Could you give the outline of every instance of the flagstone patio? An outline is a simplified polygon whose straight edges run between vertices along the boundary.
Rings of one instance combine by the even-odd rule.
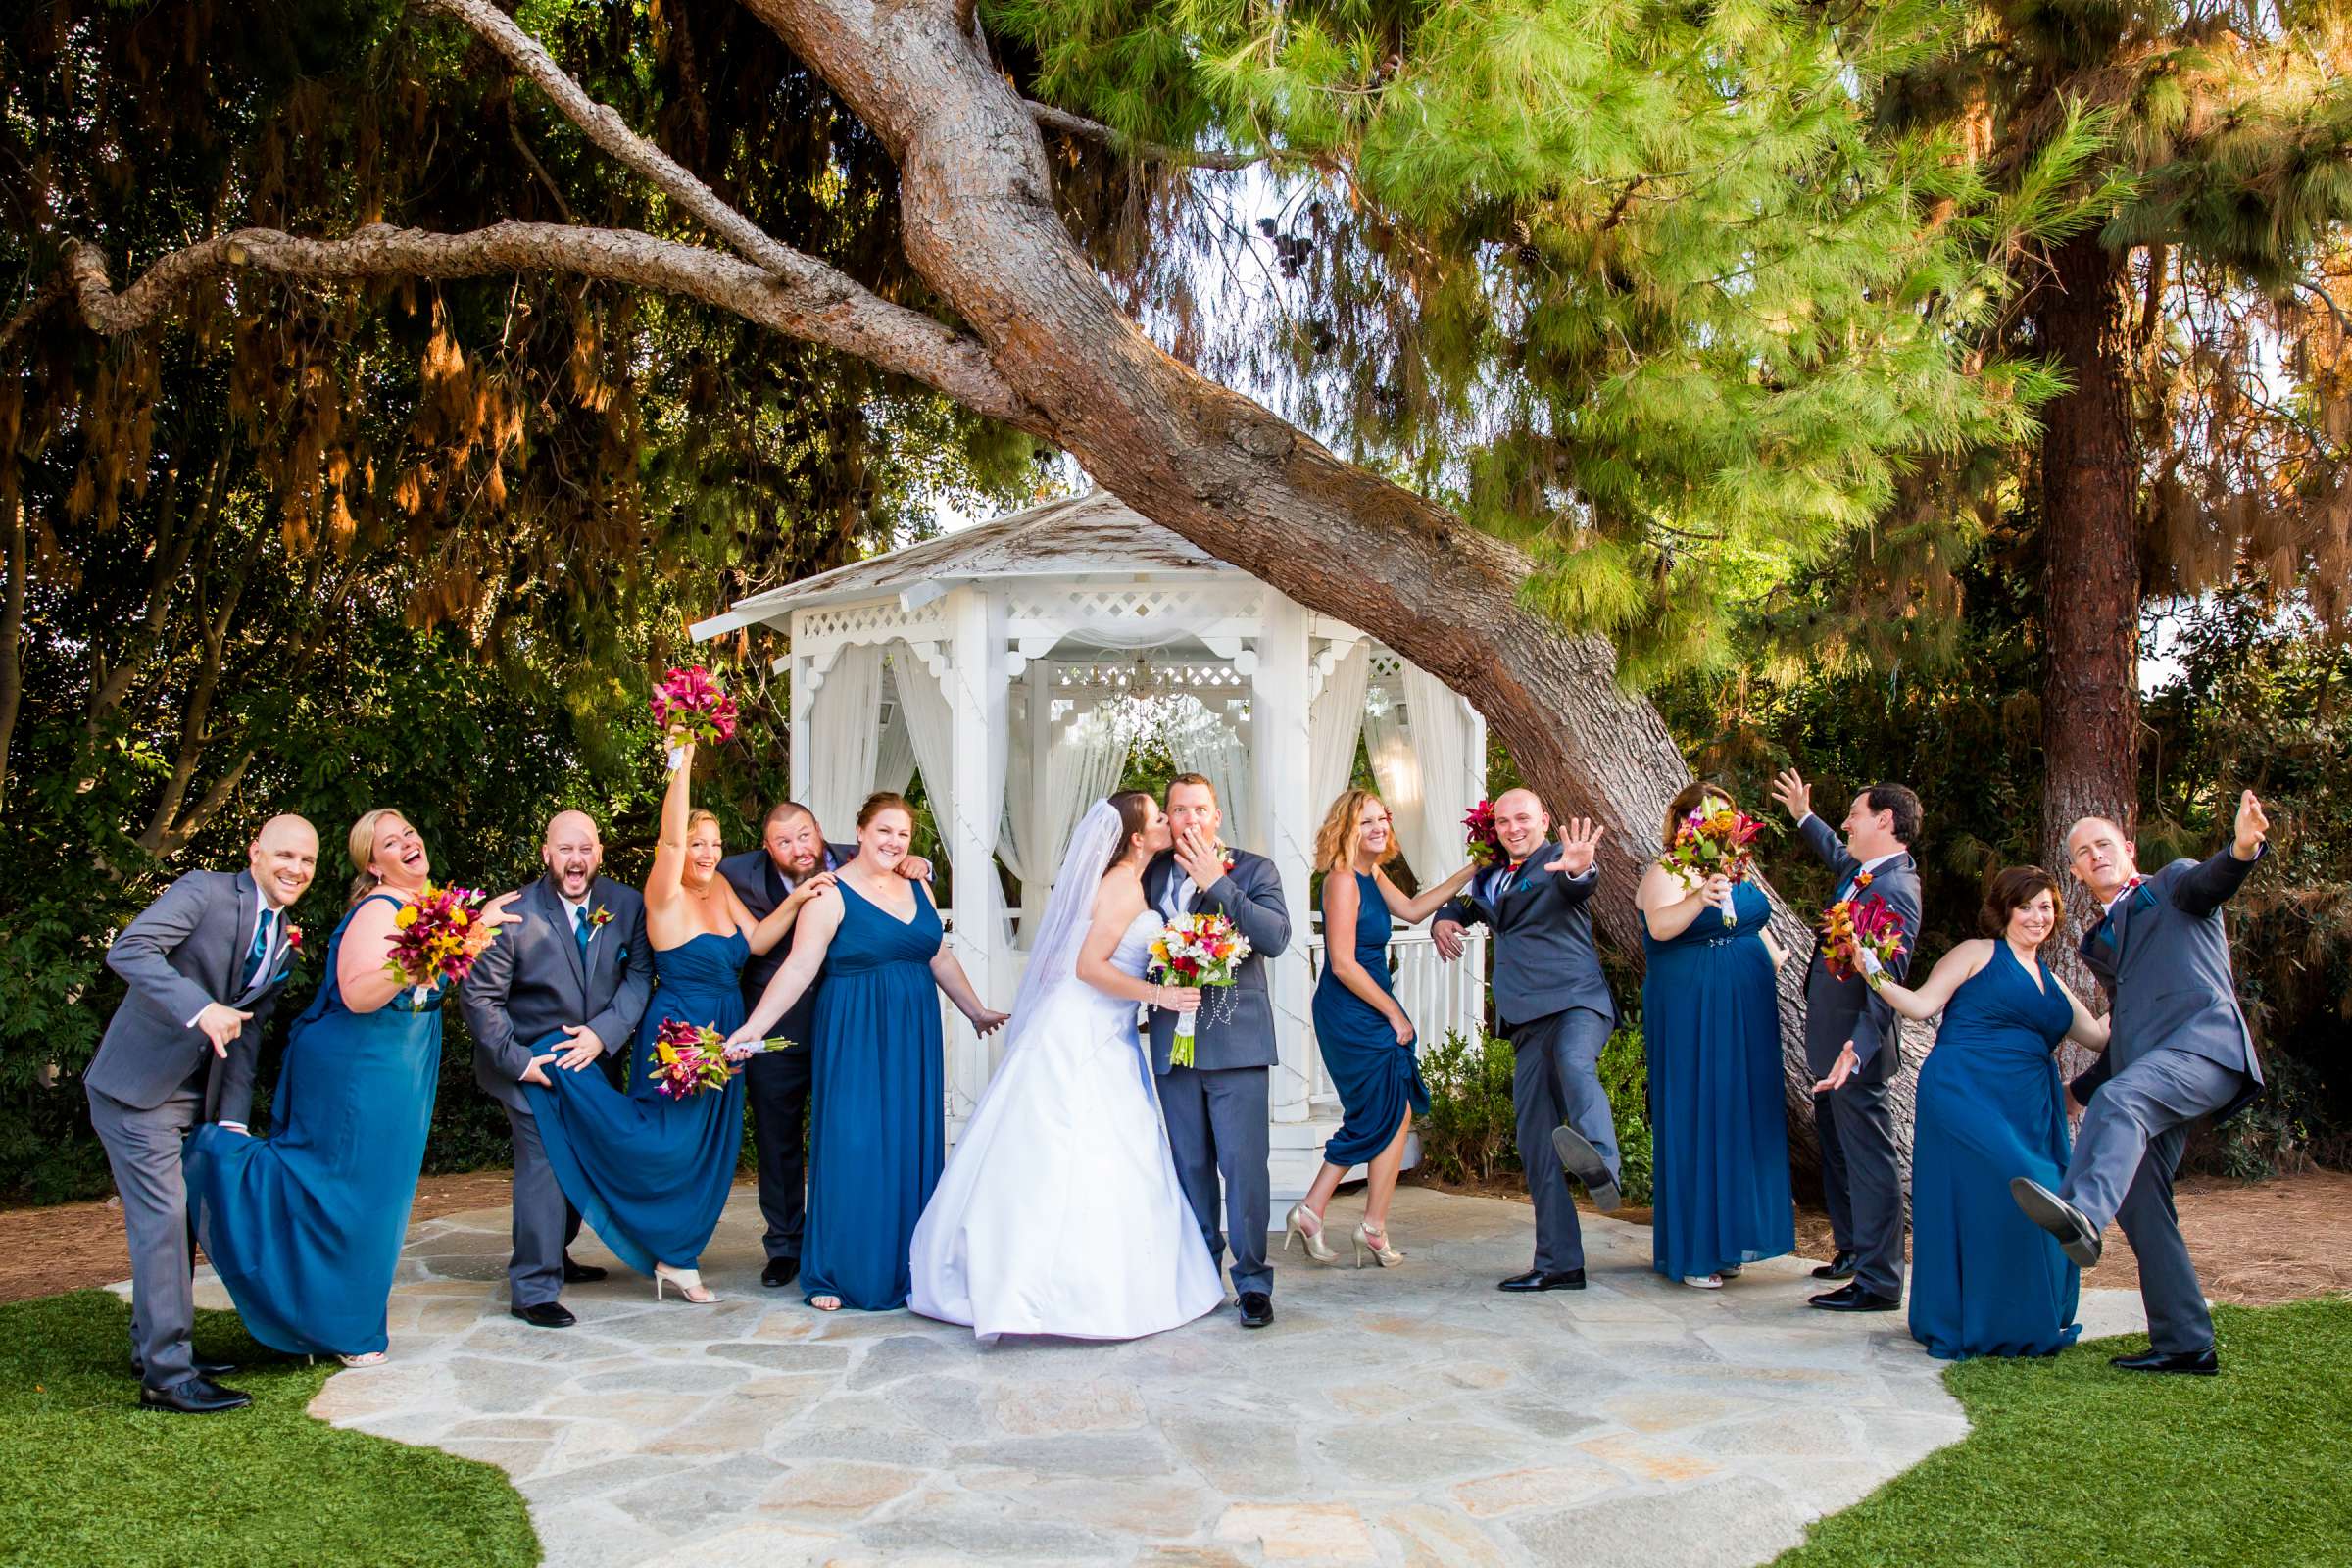
[[[500,1464],[527,1497],[551,1566],[948,1563],[1755,1564],[1798,1542],[1804,1521],[1847,1505],[1967,1429],[1962,1414],[1896,1315],[1836,1318],[1804,1309],[1805,1264],[1783,1258],[1712,1294],[1668,1284],[1649,1271],[1645,1229],[1587,1217],[1592,1289],[1526,1298],[1492,1289],[1531,1255],[1533,1212],[1521,1203],[1404,1189],[1392,1221],[1410,1262],[1390,1271],[1286,1263],[1272,1328],[1244,1334],[1229,1309],[1176,1332],[1123,1346],[1023,1340],[982,1348],[965,1333],[905,1313],[818,1315],[793,1292],[760,1289],[758,1207],[740,1189],[704,1265],[717,1305],[654,1304],[650,1285],[624,1273],[565,1293],[578,1328],[533,1331],[505,1314],[506,1211],[484,1209],[417,1225],[391,1303],[392,1362],[332,1378],[312,1407],[321,1419]],[[2084,1313],[2093,1335],[2138,1327],[2135,1296],[2090,1291]],[[611,1262],[587,1235],[574,1255]]]

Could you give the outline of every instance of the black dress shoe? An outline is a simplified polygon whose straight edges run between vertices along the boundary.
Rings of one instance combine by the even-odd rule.
[[[1496,1289],[1506,1292],[1534,1292],[1559,1290],[1582,1290],[1586,1288],[1586,1272],[1582,1268],[1562,1271],[1533,1270],[1499,1281]]]
[[[2214,1348],[2209,1347],[2202,1350],[2190,1352],[2164,1352],[2153,1350],[2136,1355],[2111,1357],[2110,1364],[2119,1369],[2132,1372],[2170,1373],[2203,1376],[2218,1375],[2218,1359]]]
[[[555,1300],[527,1305],[511,1306],[510,1315],[534,1327],[553,1329],[568,1328],[578,1321],[572,1312]]]
[[[800,1259],[796,1256],[782,1256],[769,1259],[763,1268],[760,1279],[763,1287],[780,1288],[790,1285],[797,1276],[800,1268]]]
[[[1851,1279],[1856,1272],[1857,1260],[1855,1254],[1848,1250],[1838,1250],[1829,1263],[1817,1266],[1811,1270],[1812,1277],[1827,1281],[1838,1281]]]
[[[1896,1310],[1901,1305],[1898,1298],[1881,1295],[1864,1290],[1858,1283],[1852,1283],[1839,1290],[1809,1298],[1809,1305],[1818,1309],[1836,1311],[1876,1312]]]
[[[1240,1325],[1246,1329],[1263,1328],[1273,1322],[1274,1310],[1270,1297],[1266,1292],[1242,1292],[1239,1297]]]
[[[1580,1181],[1585,1185],[1596,1207],[1603,1211],[1613,1211],[1620,1206],[1621,1197],[1617,1182],[1611,1175],[1605,1159],[1595,1146],[1571,1127],[1564,1125],[1554,1128],[1551,1136],[1553,1150],[1565,1175]]]
[[[211,1414],[246,1407],[253,1403],[249,1394],[218,1385],[201,1376],[192,1376],[167,1388],[142,1387],[139,1398],[140,1408],[190,1414]]]
[[[563,1268],[563,1279],[565,1284],[591,1283],[601,1281],[608,1277],[608,1271],[600,1266],[579,1264],[565,1252]]]
[[[2011,1195],[2028,1217],[2058,1240],[2063,1252],[2082,1269],[2096,1268],[2102,1251],[2102,1237],[2079,1209],[2052,1191],[2030,1178],[2018,1177],[2010,1182]]]

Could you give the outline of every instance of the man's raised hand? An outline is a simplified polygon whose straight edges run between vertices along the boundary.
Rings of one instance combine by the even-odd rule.
[[[1597,848],[1605,830],[1596,826],[1588,819],[1580,817],[1559,826],[1559,837],[1563,852],[1550,863],[1549,870],[1576,878],[1591,869],[1595,860]]]
[[[1783,769],[1776,776],[1770,792],[1795,821],[1800,821],[1810,813],[1810,786],[1796,769]]]
[[[1195,829],[1188,829],[1177,842],[1174,852],[1178,863],[1199,890],[1205,891],[1225,875],[1224,865],[1214,841]]]
[[[2258,857],[2267,838],[2269,824],[2266,812],[2254,792],[2250,789],[2242,792],[2236,816],[2233,853],[2240,860],[2251,860]]]

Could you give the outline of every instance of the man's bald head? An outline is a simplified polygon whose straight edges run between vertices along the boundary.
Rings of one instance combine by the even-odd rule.
[[[306,893],[315,875],[318,855],[318,838],[313,825],[303,816],[288,813],[273,816],[264,823],[249,847],[249,869],[264,898],[275,908],[289,907]]]
[[[2102,816],[2086,816],[2077,821],[2066,836],[2069,866],[2076,878],[2102,904],[2111,902],[2136,873],[2136,848],[2117,822]]]
[[[548,822],[542,850],[542,858],[550,879],[564,898],[576,903],[585,897],[602,864],[601,837],[596,822],[586,812],[568,809],[556,813]]]
[[[1494,818],[1497,837],[1506,853],[1515,860],[1523,859],[1544,844],[1550,833],[1551,820],[1542,799],[1532,790],[1521,786],[1506,791],[1494,802]]]

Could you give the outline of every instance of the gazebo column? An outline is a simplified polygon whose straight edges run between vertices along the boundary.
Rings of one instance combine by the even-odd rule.
[[[1308,612],[1281,595],[1269,593],[1252,673],[1252,754],[1257,818],[1267,837],[1260,849],[1272,858],[1282,881],[1291,915],[1291,940],[1285,952],[1267,963],[1279,1059],[1270,1081],[1270,1115],[1275,1124],[1305,1122],[1309,1114],[1310,1054],[1313,1048],[1309,1011],[1312,984],[1308,946],[1312,930],[1309,887],[1313,834],[1319,821],[1309,791]],[[1277,1196],[1295,1184],[1282,1179],[1283,1140],[1276,1136]]]
[[[945,691],[951,705],[951,819],[938,825],[953,871],[953,932],[950,945],[983,1003],[997,1007],[1010,1004],[1009,964],[1001,964],[1002,931],[994,855],[999,823],[988,803],[1001,801],[1004,736],[1008,722],[1005,650],[1003,637],[992,635],[993,599],[979,588],[965,587],[951,593],[944,604],[952,641]],[[992,1068],[990,1046],[950,1009],[948,1080],[951,1136],[959,1130],[987,1084]]]
[[[791,620],[796,646],[784,661],[789,670],[787,689],[790,706],[787,723],[789,790],[791,800],[806,802],[808,798],[812,764],[809,753],[809,727],[808,715],[814,699],[808,687],[809,661],[797,647],[797,635],[802,617],[801,612],[794,612]]]

